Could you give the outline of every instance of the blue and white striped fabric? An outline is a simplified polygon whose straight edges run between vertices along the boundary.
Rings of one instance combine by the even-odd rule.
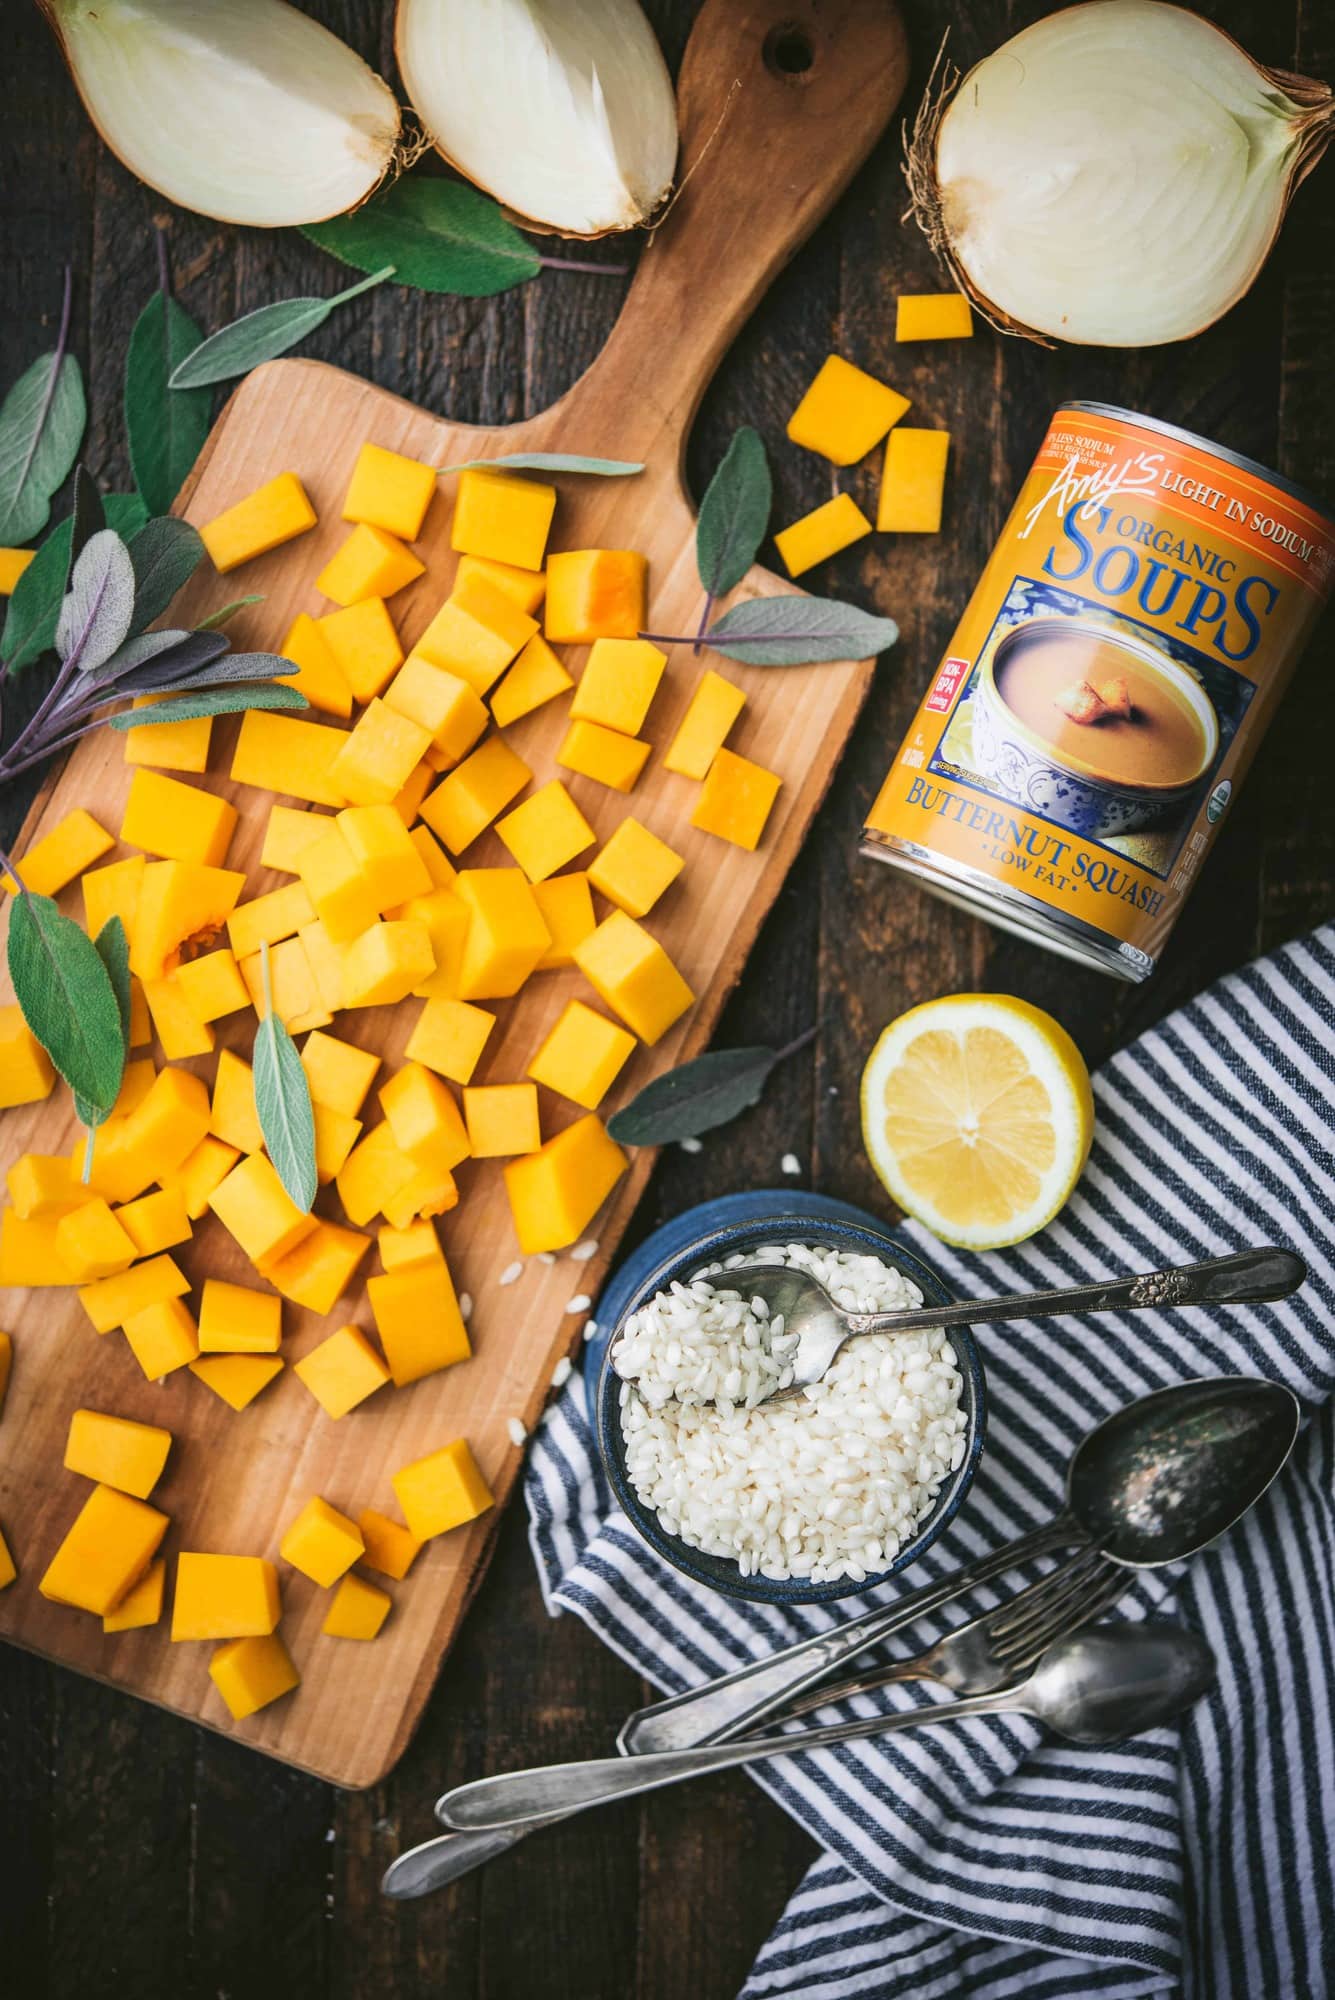
[[[1185,1723],[1109,1750],[1081,1750],[1020,1719],[980,1719],[751,1766],[759,1781],[824,1847],[757,1960],[742,1999],[1083,2000],[1182,1993],[1191,2000],[1314,2000],[1335,1990],[1335,1305],[1335,925],[1227,979],[1114,1059],[1097,1079],[1098,1137],[1078,1194],[1045,1234],[1008,1253],[961,1256],[911,1228],[907,1233],[961,1297],[1065,1284],[1273,1241],[1297,1248],[1313,1274],[1302,1294],[1269,1308],[1094,1316],[981,1330],[991,1391],[988,1446],[970,1500],[942,1548],[903,1579],[916,1586],[1038,1525],[1060,1506],[1063,1468],[1078,1437],[1113,1408],[1152,1388],[1205,1373],[1265,1373],[1291,1385],[1312,1417],[1284,1474],[1248,1520],[1181,1575],[1141,1578],[1117,1615],[1173,1614],[1205,1634],[1220,1662],[1218,1690]],[[849,1615],[870,1599],[799,1611],[735,1604],[689,1584],[652,1554],[613,1507],[598,1466],[578,1374],[535,1438],[526,1485],[535,1554],[551,1609],[572,1609],[659,1687],[675,1691]],[[908,1686],[863,1699],[894,1710],[944,1697]]]

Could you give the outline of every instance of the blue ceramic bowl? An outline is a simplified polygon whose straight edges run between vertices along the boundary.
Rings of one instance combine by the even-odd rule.
[[[665,1530],[655,1513],[640,1503],[627,1476],[619,1407],[620,1379],[609,1364],[610,1347],[624,1320],[673,1279],[684,1279],[707,1264],[770,1243],[801,1241],[879,1257],[905,1273],[929,1303],[948,1304],[951,1297],[934,1271],[898,1240],[888,1225],[856,1207],[805,1191],[759,1190],[724,1197],[696,1206],[661,1227],[633,1252],[608,1281],[598,1304],[598,1332],[589,1348],[589,1380],[593,1385],[594,1425],[608,1479],[620,1506],[650,1547],[685,1575],[731,1597],[779,1603],[814,1603],[863,1594],[919,1559],[949,1525],[969,1489],[984,1444],[985,1394],[982,1366],[971,1333],[965,1325],[950,1330],[962,1380],[961,1404],[968,1418],[968,1449],[959,1467],[945,1481],[931,1511],[889,1567],[858,1582],[848,1578],[826,1583],[742,1575],[734,1562],[691,1547]]]

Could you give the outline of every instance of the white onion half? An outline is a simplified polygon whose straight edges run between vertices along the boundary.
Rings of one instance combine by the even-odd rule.
[[[357,205],[375,190],[394,159],[400,124],[398,104],[388,86],[342,40],[283,0],[39,0],[60,42],[88,113],[107,144],[135,176],[185,208],[230,222],[264,226],[294,225],[326,219]]]
[[[1209,326],[1249,288],[1271,248],[1293,189],[1329,141],[1333,112],[1329,87],[1262,68],[1223,31],[1193,12],[1155,0],[1089,0],[1042,19],[974,67],[948,98],[927,105],[910,149],[909,181],[919,219],[975,302],[1002,328],[1075,343],[1136,347],[1180,340]]]
[[[657,39],[637,0],[398,0],[396,54],[408,95],[432,142],[449,163],[523,219],[565,235],[588,237],[644,224],[671,190],[679,137],[672,84]]]

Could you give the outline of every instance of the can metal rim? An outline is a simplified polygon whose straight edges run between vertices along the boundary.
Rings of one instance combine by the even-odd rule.
[[[1304,487],[1264,464],[1204,436],[1140,412],[1102,402],[1074,399],[1058,404],[1056,415],[1069,411],[1099,414],[1123,420],[1178,441],[1193,445],[1210,453],[1222,460],[1259,477],[1287,496],[1301,503],[1329,525],[1335,528],[1335,511]]]

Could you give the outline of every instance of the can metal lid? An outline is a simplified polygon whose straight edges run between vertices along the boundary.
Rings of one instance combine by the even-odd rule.
[[[1157,433],[1200,448],[1227,462],[1261,478],[1285,495],[1301,503],[1330,525],[1335,528],[1335,511],[1305,488],[1264,464],[1201,435],[1154,417],[1119,406],[1089,400],[1070,400],[1059,405],[1056,414],[1068,411],[1091,413],[1121,419]]]

